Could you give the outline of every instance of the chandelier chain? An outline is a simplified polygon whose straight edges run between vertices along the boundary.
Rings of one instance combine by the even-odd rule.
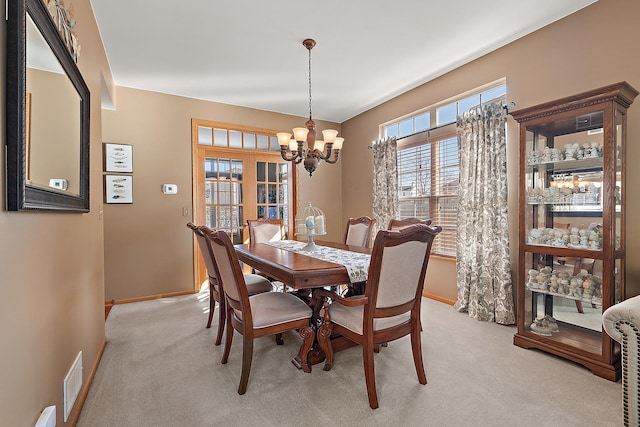
[[[311,73],[311,49],[309,49],[308,52],[308,74],[309,94],[309,118],[311,121],[312,117],[312,91],[311,84],[312,86]]]

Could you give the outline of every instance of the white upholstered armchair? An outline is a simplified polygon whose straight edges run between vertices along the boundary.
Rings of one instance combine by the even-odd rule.
[[[625,426],[640,426],[640,378],[639,374],[640,362],[640,296],[635,296],[611,307],[603,313],[603,326],[608,335],[621,344],[622,356],[623,411],[624,421]]]

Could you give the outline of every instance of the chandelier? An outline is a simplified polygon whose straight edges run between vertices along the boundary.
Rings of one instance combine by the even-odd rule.
[[[311,50],[316,44],[315,40],[311,39],[304,39],[303,44],[308,50],[309,60],[308,58],[309,112],[309,119],[305,124],[306,127],[293,128],[293,138],[291,133],[282,132],[277,134],[279,144],[282,158],[287,161],[291,161],[296,165],[304,160],[304,166],[311,177],[321,159],[328,163],[332,164],[337,162],[344,138],[337,137],[338,131],[330,129],[322,130],[323,140],[316,140],[316,136],[315,123],[312,118],[311,74]],[[305,141],[307,146],[304,146]]]

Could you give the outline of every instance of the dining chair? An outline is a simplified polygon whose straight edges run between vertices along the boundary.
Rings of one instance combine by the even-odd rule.
[[[391,219],[388,226],[388,230],[400,230],[414,224],[420,224],[431,225],[432,221],[430,220],[424,220],[414,217],[409,217],[401,219]]]
[[[370,247],[372,234],[377,220],[364,216],[366,217],[354,218],[349,218],[346,227],[343,242],[348,245],[352,245],[366,247]],[[345,290],[344,296],[360,295],[364,293],[364,282],[359,282],[355,283],[350,283],[346,284],[346,290],[344,285],[340,286]]]
[[[263,293],[249,296],[245,280],[239,265],[237,254],[227,234],[221,231],[206,234],[210,240],[217,274],[223,284],[223,289],[227,305],[225,346],[221,364],[227,364],[235,329],[243,336],[242,368],[238,394],[242,395],[246,392],[253,356],[253,342],[255,338],[276,334],[276,339],[284,332],[294,329],[298,330],[303,342],[297,357],[300,361],[304,372],[311,372],[307,356],[315,338],[315,333],[310,324],[312,309],[300,299],[291,294],[278,292]]]
[[[214,314],[216,302],[219,304],[218,325],[218,330],[215,345],[220,345],[225,324],[225,306],[223,296],[222,286],[217,276],[213,262],[213,255],[205,234],[212,232],[207,226],[198,226],[190,222],[187,225],[194,233],[207,270],[209,291],[209,315],[206,328],[210,328]],[[255,274],[245,274],[245,280],[249,294],[254,295],[260,293],[272,291],[272,286],[270,282],[262,276]]]
[[[263,243],[273,241],[278,241],[282,240],[286,237],[284,232],[282,219],[258,218],[259,219],[247,220],[249,232],[250,243]],[[273,283],[278,289],[282,284],[281,288],[284,293],[287,289],[286,284],[280,282],[256,269],[252,269],[253,273],[261,275],[265,277]]]
[[[285,236],[283,228],[283,222],[281,219],[259,218],[260,219],[248,220],[247,221],[249,232],[250,242],[255,243],[262,243],[270,241],[276,241],[283,240]]]
[[[344,236],[344,243],[348,245],[352,245],[366,247],[370,247],[371,239],[374,227],[376,223],[376,220],[366,216],[358,218],[348,218]]]
[[[316,298],[325,298],[323,305],[324,309],[323,322],[318,331],[318,339],[320,347],[326,354],[324,370],[330,370],[333,363],[332,333],[336,333],[357,344],[362,345],[366,386],[370,406],[373,410],[378,407],[378,402],[375,382],[374,359],[375,347],[410,334],[414,364],[420,384],[427,384],[422,355],[420,311],[425,276],[433,240],[442,229],[438,226],[430,226],[423,224],[416,224],[399,231],[382,230],[378,232],[373,247],[365,294],[357,297],[345,298],[323,289],[316,290]]]

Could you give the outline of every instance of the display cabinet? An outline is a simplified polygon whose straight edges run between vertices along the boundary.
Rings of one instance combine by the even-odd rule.
[[[626,111],[639,92],[624,82],[510,113],[520,125],[519,265],[517,332],[514,337],[514,344],[526,348],[536,348],[582,364],[597,375],[614,381],[620,378],[620,350],[615,343],[602,329],[602,314],[604,310],[624,298],[625,224],[624,220]]]

